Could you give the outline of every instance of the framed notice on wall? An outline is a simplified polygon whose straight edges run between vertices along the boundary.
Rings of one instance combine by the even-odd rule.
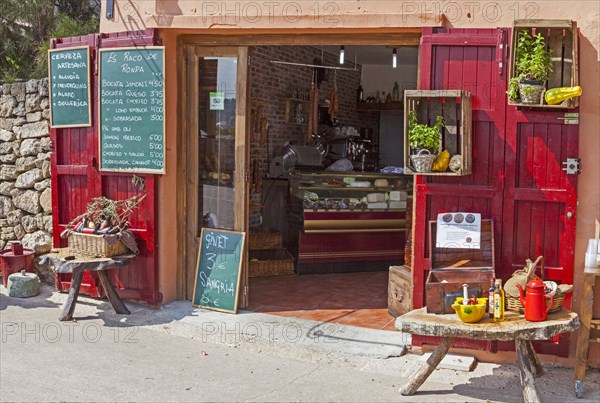
[[[90,67],[89,46],[60,49],[49,49],[48,54],[48,61],[50,109],[50,125],[54,128],[79,127],[91,127],[91,116]]]
[[[164,79],[164,46],[152,46],[150,47],[120,48],[107,48],[99,50],[99,134],[100,171],[104,171],[161,174],[165,172]]]
[[[196,276],[192,301],[193,306],[219,311],[233,313],[237,313],[239,288],[245,237],[245,233],[209,228],[202,228],[200,246],[198,257]]]

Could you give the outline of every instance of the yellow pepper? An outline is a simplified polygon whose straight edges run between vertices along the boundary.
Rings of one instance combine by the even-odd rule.
[[[450,153],[446,150],[442,151],[444,152],[439,153],[433,163],[432,171],[437,172],[445,172],[447,169],[449,165],[450,159]]]

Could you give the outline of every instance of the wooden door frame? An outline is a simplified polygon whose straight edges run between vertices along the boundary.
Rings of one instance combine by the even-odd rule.
[[[184,191],[178,193],[178,217],[182,242],[177,248],[184,251],[179,256],[180,269],[177,277],[177,293],[179,298],[191,299],[190,284],[194,284],[195,273],[190,268],[195,267],[199,243],[197,223],[199,219],[198,208],[199,203],[197,190],[200,183],[198,171],[199,157],[197,153],[199,142],[197,134],[199,130],[198,98],[199,80],[199,59],[203,57],[237,57],[237,69],[235,149],[235,174],[233,180],[236,191],[234,198],[234,231],[248,231],[249,225],[248,209],[249,203],[248,164],[249,158],[247,118],[249,114],[249,106],[247,101],[248,87],[248,47],[210,47],[194,44],[186,44],[180,47],[180,54],[183,68],[180,73],[181,93],[180,116],[186,116],[181,121],[181,135],[178,139],[178,148],[183,151],[179,154],[178,188]],[[244,259],[240,279],[242,292],[239,307],[247,306],[247,284],[248,280],[247,259]]]
[[[189,225],[193,219],[197,219],[197,212],[191,212],[189,207],[197,203],[196,196],[190,195],[190,181],[197,183],[197,173],[189,172],[188,150],[190,146],[187,142],[192,131],[198,129],[198,123],[193,106],[189,101],[189,88],[197,88],[198,68],[195,48],[237,48],[246,53],[245,60],[249,60],[249,46],[308,46],[331,45],[379,45],[420,46],[422,27],[402,28],[395,27],[375,30],[352,30],[352,32],[340,33],[339,29],[330,29],[317,32],[280,31],[275,33],[268,33],[256,31],[239,33],[225,32],[221,34],[186,34],[179,37],[177,43],[177,65],[182,67],[178,69],[178,85],[180,89],[178,100],[178,117],[185,117],[178,120],[177,149],[182,151],[178,154],[177,169],[177,238],[177,299],[188,299],[187,294],[187,268],[188,260],[195,264],[197,249],[191,252],[187,245],[194,232],[194,228]],[[248,305],[248,258],[246,257],[243,265],[241,279],[243,288],[240,309]],[[249,139],[249,122],[250,100],[247,99],[244,118],[240,121],[236,120],[236,145],[238,133],[237,127],[241,124],[246,124],[246,139]],[[249,230],[249,201],[245,206],[245,228]],[[240,150],[235,152],[244,155],[245,161],[249,161],[249,148],[245,147],[245,154]],[[244,95],[249,94],[249,79],[247,75]],[[245,194],[249,193],[249,184],[247,179],[244,184]],[[443,26],[441,22],[431,26]],[[243,173],[245,180],[248,173]]]

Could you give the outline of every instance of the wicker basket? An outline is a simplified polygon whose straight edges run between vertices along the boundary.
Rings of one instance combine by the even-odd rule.
[[[268,229],[261,228],[250,233],[249,242],[249,250],[255,250],[276,249],[282,247],[282,233]]]
[[[289,275],[294,274],[294,258],[290,255],[286,249],[271,249],[267,250],[250,250],[250,264],[249,277],[262,277],[282,275]]]
[[[432,170],[433,163],[436,157],[435,155],[430,153],[430,151],[426,149],[422,149],[417,154],[409,156],[414,170],[414,171],[419,172],[431,172]],[[426,154],[422,155],[423,152],[426,152]]]
[[[91,257],[109,257],[126,254],[129,250],[120,240],[111,245],[106,242],[103,235],[99,235],[79,233],[71,233],[68,238],[68,245],[70,253],[80,255]]]
[[[514,296],[507,293],[505,288],[505,301],[506,305],[505,309],[510,311],[517,312],[521,314],[525,312],[519,296]],[[543,256],[539,256],[531,266],[523,280],[519,281],[519,283],[524,283],[520,285],[525,289],[525,285],[535,277],[535,267],[539,261],[541,269],[541,278],[543,281],[544,275],[544,260]],[[548,312],[553,313],[559,312],[562,308],[562,304],[565,298],[565,294],[559,289],[557,289],[554,298],[554,302]],[[513,276],[522,274],[524,270],[518,270],[513,275]],[[528,259],[528,265],[532,263]],[[547,307],[549,300],[546,300]]]

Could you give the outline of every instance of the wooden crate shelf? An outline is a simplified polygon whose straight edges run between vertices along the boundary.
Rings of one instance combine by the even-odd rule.
[[[472,174],[472,108],[471,93],[461,90],[406,90],[404,94],[404,174],[412,174],[442,176],[463,176]],[[410,165],[410,149],[408,135],[408,115],[415,109],[418,122],[433,125],[437,116],[443,116],[446,125],[442,130],[441,143],[439,151],[448,150],[451,157],[458,154],[462,155],[462,168],[457,172],[452,172],[448,168],[447,172],[430,172],[424,173],[414,171]]]
[[[510,77],[515,77],[515,56],[518,33],[525,30],[532,34],[541,33],[546,40],[546,44],[552,51],[553,70],[546,85],[546,89],[561,87],[571,87],[579,85],[578,48],[578,37],[577,22],[569,20],[516,20],[513,25],[510,66]],[[522,104],[509,99],[508,103],[512,105],[530,108],[559,109],[572,109],[579,106],[579,97],[574,97],[557,105],[539,104],[541,105]]]

